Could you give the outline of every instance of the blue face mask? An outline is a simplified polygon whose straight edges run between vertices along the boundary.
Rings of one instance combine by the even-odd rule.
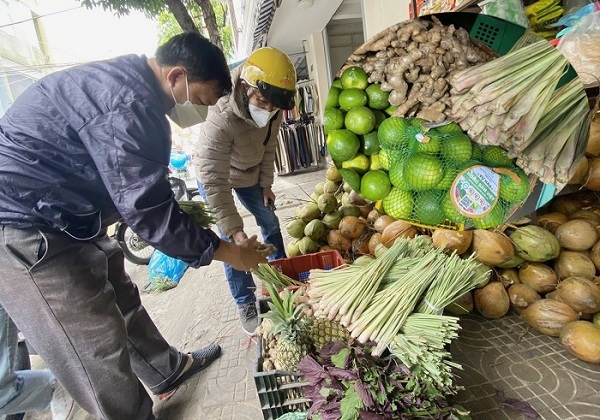
[[[177,103],[172,86],[170,86],[173,99],[174,99],[175,103],[174,107],[168,113],[169,118],[181,128],[187,128],[205,121],[208,113],[208,106],[202,105],[196,105],[190,102],[189,97],[189,88],[187,76],[186,77],[187,100],[182,104]]]

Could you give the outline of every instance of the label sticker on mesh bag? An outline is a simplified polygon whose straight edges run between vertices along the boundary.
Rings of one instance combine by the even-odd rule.
[[[493,210],[498,201],[499,197],[500,176],[489,167],[478,165],[469,168],[460,173],[456,178],[451,189],[451,197],[453,205],[460,213],[471,218],[483,217]]]

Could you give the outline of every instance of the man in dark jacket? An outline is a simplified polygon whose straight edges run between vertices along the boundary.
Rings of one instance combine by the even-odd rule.
[[[168,345],[141,304],[139,292],[124,270],[123,254],[115,241],[106,236],[106,227],[121,218],[148,243],[195,268],[220,260],[246,271],[267,260],[255,247],[256,236],[237,244],[220,240],[214,232],[200,227],[176,205],[167,179],[171,140],[167,114],[182,128],[203,121],[208,107],[231,90],[230,75],[222,52],[199,34],[189,33],[176,36],[158,49],[154,58],[133,55],[82,65],[46,76],[23,93],[0,121],[0,303],[66,389],[82,407],[100,419],[152,419],[152,402],[140,380],[155,394],[166,393],[219,357],[220,347],[214,344],[187,355]]]

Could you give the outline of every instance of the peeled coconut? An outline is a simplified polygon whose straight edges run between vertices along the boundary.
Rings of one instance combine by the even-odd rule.
[[[474,306],[481,315],[489,319],[495,319],[503,317],[508,311],[510,307],[510,302],[509,297],[502,283],[498,282],[493,282],[480,289],[476,289],[474,292]]]
[[[396,239],[401,238],[413,238],[417,235],[417,231],[411,224],[401,221],[395,221],[387,226],[382,233],[381,242],[383,244],[387,247],[391,247],[394,243]]]
[[[358,217],[352,216],[346,216],[341,220],[338,228],[341,234],[345,237],[349,239],[355,239],[361,236],[366,226],[366,222]]]
[[[377,246],[381,243],[381,240],[382,234],[378,232],[375,232],[370,238],[368,244],[369,251],[372,256],[375,256],[375,250]]]
[[[590,249],[598,240],[598,234],[593,224],[586,220],[580,219],[576,219],[574,220],[570,220],[557,228],[555,235],[563,248],[574,251],[584,251]]]
[[[579,359],[592,364],[600,364],[600,328],[592,323],[587,321],[574,321],[565,326],[560,335],[560,339],[561,343],[568,352]]]
[[[344,252],[348,251],[352,247],[352,242],[350,239],[346,238],[341,234],[339,230],[335,229],[329,231],[327,235],[327,241],[328,245],[334,249]]]
[[[318,198],[317,203],[320,211],[324,213],[328,213],[333,211],[337,209],[338,204],[336,199],[334,195],[329,193],[324,193]]]
[[[541,299],[541,296],[534,290],[529,286],[525,284],[512,284],[508,289],[508,293],[510,301],[510,305],[513,310],[518,314],[519,314],[532,303]]]
[[[514,284],[521,283],[517,270],[510,268],[502,269],[497,270],[498,279],[506,288]]]
[[[578,317],[577,313],[570,307],[567,304],[550,299],[541,299],[530,304],[527,308],[522,311],[521,316],[527,324],[542,333],[551,336],[558,337],[565,326],[571,322],[576,321]]]
[[[444,310],[453,315],[462,315],[470,313],[473,311],[474,307],[473,295],[470,290],[463,295],[447,306]]]
[[[350,216],[352,216],[359,217],[361,213],[360,214],[360,209],[358,206],[351,204],[345,204],[347,205],[342,205],[339,209],[339,210],[342,214],[343,217]]]
[[[317,242],[324,238],[326,233],[326,228],[322,221],[318,219],[316,219],[309,222],[306,226],[304,230],[304,235],[310,237],[313,241]]]
[[[600,241],[598,241],[592,248],[590,252],[589,256],[591,260],[595,266],[597,270],[600,270]]]
[[[582,277],[569,277],[560,282],[556,290],[551,297],[562,302],[567,304],[577,312],[585,314],[593,314],[600,311],[600,286],[596,285],[594,282]]]
[[[470,230],[466,231],[459,231],[443,229],[435,229],[432,235],[434,248],[442,248],[448,252],[446,253],[451,253],[455,250],[460,255],[467,251],[471,244],[473,236],[473,231]]]
[[[359,206],[360,216],[361,216],[366,219],[374,207],[374,203],[370,203],[362,206]]]
[[[600,226],[600,215],[592,208],[583,208],[572,213],[569,217],[570,220],[579,219],[585,220],[591,223],[595,227]]]
[[[596,272],[596,268],[591,259],[586,254],[582,252],[563,250],[560,254],[554,265],[554,269],[560,278],[563,279],[576,276],[583,277],[592,280],[595,276]]]
[[[325,182],[323,189],[324,193],[333,194],[334,194],[338,191],[339,187],[338,183],[329,180]]]
[[[368,204],[369,204],[360,194],[353,190],[349,193],[348,200],[348,202],[355,205],[360,206],[364,206]]]
[[[329,213],[325,214],[322,220],[323,224],[329,229],[337,229],[342,218],[342,213],[338,211],[334,211]]]
[[[488,265],[493,266],[504,263],[510,260],[514,255],[515,250],[511,242],[506,236],[501,233],[478,229],[473,231],[473,235],[471,249],[475,254],[475,258],[482,263]]]
[[[302,255],[300,251],[299,246],[300,239],[296,239],[287,244],[286,251],[288,257],[296,257]]]
[[[538,224],[543,228],[549,231],[554,234],[559,226],[567,222],[570,219],[565,214],[556,212],[551,212],[545,214],[538,217]]]
[[[556,289],[558,282],[558,275],[552,268],[542,263],[529,262],[522,265],[518,272],[520,282],[529,286],[538,293],[546,293]]]
[[[383,232],[384,229],[390,224],[398,220],[396,220],[396,219],[391,216],[387,215],[381,215],[375,222],[373,228],[378,232]]]
[[[367,216],[367,221],[370,225],[374,224],[377,219],[378,219],[380,215],[378,210],[376,209],[372,209]]]
[[[317,252],[319,248],[318,244],[308,236],[303,237],[305,238],[300,239],[299,245],[299,249],[302,255],[305,255]]]
[[[304,230],[307,224],[304,220],[300,219],[294,219],[286,226],[286,230],[288,234],[292,237],[297,239],[301,239],[304,235]]]
[[[517,228],[509,237],[515,248],[516,254],[528,261],[537,262],[544,262],[556,258],[560,252],[560,245],[557,238],[549,231],[541,227],[532,225]]]
[[[311,221],[320,217],[321,216],[321,212],[319,208],[317,203],[310,202],[304,205],[299,212],[297,216],[303,220],[307,223]]]
[[[514,268],[518,267],[526,261],[521,257],[515,254],[512,258],[504,263],[496,265],[496,267],[501,268]]]

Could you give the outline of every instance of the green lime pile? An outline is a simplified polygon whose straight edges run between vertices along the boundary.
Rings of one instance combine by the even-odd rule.
[[[443,125],[431,126],[428,121],[414,117],[404,118],[392,116],[397,107],[389,103],[389,92],[382,90],[381,84],[369,83],[368,75],[360,66],[345,68],[339,79],[335,80],[328,94],[324,114],[324,126],[327,148],[345,183],[367,200],[380,201],[385,212],[395,218],[430,226],[437,226],[449,223],[462,224],[466,227],[486,228],[495,227],[503,223],[509,210],[524,201],[529,196],[530,186],[528,177],[514,165],[503,148],[495,146],[480,146],[472,142],[457,123],[451,122]],[[483,165],[494,169],[500,176],[498,200],[492,211],[480,218],[468,218],[457,209],[451,198],[451,192],[458,175],[475,165]]]

